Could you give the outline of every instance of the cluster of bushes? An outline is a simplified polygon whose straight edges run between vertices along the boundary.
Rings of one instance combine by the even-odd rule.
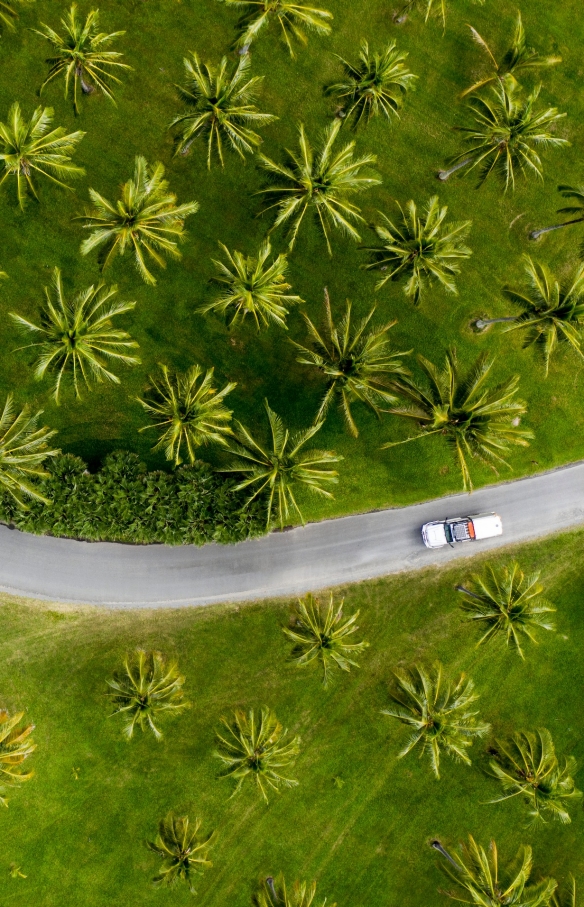
[[[242,510],[247,495],[233,491],[234,482],[215,473],[208,464],[201,462],[179,468],[173,472],[148,471],[137,455],[127,452],[117,452],[108,456],[99,472],[91,473],[81,458],[68,454],[59,454],[47,463],[48,476],[39,483],[38,490],[50,503],[31,500],[25,510],[19,507],[12,496],[6,493],[0,496],[0,520],[29,532],[82,539],[140,543],[192,544],[201,545],[209,542],[232,543],[265,534],[265,503],[259,501]]]

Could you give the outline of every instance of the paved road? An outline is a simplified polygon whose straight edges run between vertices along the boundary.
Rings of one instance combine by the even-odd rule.
[[[471,495],[459,494],[412,506],[326,521],[231,546],[208,545],[203,547],[135,546],[38,537],[0,526],[0,590],[14,594],[57,601],[94,604],[122,608],[195,605],[288,595],[446,562],[450,560],[584,524],[584,461],[559,470],[481,489]],[[503,517],[504,535],[498,539],[435,551],[423,547],[419,526],[431,519],[481,512],[496,511]]]

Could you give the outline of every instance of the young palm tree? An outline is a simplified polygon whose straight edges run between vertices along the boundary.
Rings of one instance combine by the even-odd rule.
[[[537,642],[532,632],[538,628],[552,630],[556,628],[550,616],[556,609],[543,597],[544,587],[539,580],[539,572],[526,576],[515,561],[509,567],[505,566],[498,569],[489,566],[484,576],[474,575],[469,588],[459,585],[456,589],[465,596],[460,608],[468,614],[468,620],[486,628],[478,646],[500,635],[505,638],[506,643],[524,659],[521,637]]]
[[[291,889],[287,887],[284,877],[280,876],[276,881],[271,876],[265,879],[256,893],[254,900],[255,907],[317,907],[314,902],[316,894],[316,882],[311,883],[295,881]],[[325,898],[320,907],[325,907],[327,902]],[[329,906],[336,907],[336,903]]]
[[[20,412],[16,413],[12,394],[8,394],[0,416],[0,489],[10,494],[19,506],[26,507],[24,499],[28,497],[47,502],[36,486],[34,480],[44,478],[48,475],[42,465],[47,458],[58,454],[60,450],[49,448],[47,441],[57,433],[45,426],[39,428],[38,424],[42,411],[32,414],[29,406],[25,405]]]
[[[35,174],[43,176],[65,188],[70,189],[62,180],[66,178],[78,178],[85,173],[83,168],[72,163],[71,156],[85,133],[80,130],[67,135],[65,127],[50,128],[54,117],[52,108],[37,108],[28,122],[24,120],[18,102],[15,102],[9,110],[7,123],[0,122],[0,160],[4,171],[0,181],[0,185],[11,176],[16,178],[18,201],[23,210],[28,191],[38,200],[33,180]]]
[[[23,5],[32,2],[32,0],[0,0],[0,34],[3,27],[7,27],[10,31],[15,29],[15,21],[19,18],[17,10],[15,8],[16,5]]]
[[[131,69],[129,65],[120,62],[122,54],[107,49],[116,38],[126,34],[123,30],[109,34],[99,31],[99,10],[89,12],[84,23],[77,16],[77,7],[75,2],[61,21],[64,31],[62,36],[49,26],[42,22],[42,30],[35,29],[36,33],[48,41],[54,52],[54,56],[46,60],[50,67],[48,75],[41,87],[41,91],[54,79],[60,76],[65,77],[65,98],[69,97],[71,86],[73,90],[73,101],[75,113],[79,114],[78,87],[86,95],[98,90],[115,103],[113,92],[113,83],[121,85],[121,81],[112,70]]]
[[[558,112],[556,107],[539,110],[535,109],[541,85],[534,89],[525,100],[517,96],[518,86],[508,75],[491,88],[491,98],[473,97],[468,104],[475,121],[474,125],[458,129],[466,135],[465,142],[468,147],[452,159],[454,167],[447,171],[440,171],[439,178],[445,180],[457,169],[466,168],[467,173],[478,167],[480,185],[493,173],[498,174],[504,182],[505,191],[515,188],[515,175],[517,170],[525,177],[533,175],[543,179],[543,168],[537,149],[567,146],[569,142],[552,134],[549,128],[566,115]]]
[[[562,62],[562,56],[545,56],[526,44],[525,32],[522,21],[521,13],[518,12],[515,28],[510,46],[503,55],[499,64],[496,59],[488,44],[473,27],[469,26],[473,39],[483,50],[487,55],[493,68],[491,73],[473,84],[460,95],[464,97],[477,91],[484,86],[509,76],[514,78],[516,74],[528,69],[543,68],[549,67]]]
[[[358,207],[349,201],[348,197],[380,183],[380,178],[362,175],[363,168],[374,163],[377,158],[372,154],[355,159],[353,154],[355,142],[351,142],[335,154],[334,145],[342,122],[337,119],[324,133],[321,149],[315,154],[306,135],[303,124],[299,128],[300,154],[286,150],[288,161],[284,164],[278,164],[260,153],[259,157],[262,165],[270,174],[274,184],[261,191],[275,201],[264,210],[278,208],[278,213],[273,229],[285,223],[291,222],[289,233],[289,249],[293,248],[304,217],[309,210],[313,212],[324,234],[329,254],[332,255],[329,233],[331,228],[336,228],[358,241],[361,237],[351,222],[365,222]]]
[[[402,222],[397,225],[381,211],[382,223],[375,226],[375,230],[382,243],[381,247],[364,247],[372,256],[372,262],[366,265],[365,269],[387,271],[377,284],[375,289],[380,289],[390,280],[395,280],[404,275],[410,276],[403,290],[416,306],[426,285],[436,280],[449,292],[457,294],[454,278],[460,271],[458,261],[470,257],[473,251],[464,244],[472,222],[445,223],[448,210],[447,206],[440,207],[438,197],[434,195],[427,203],[420,216],[413,200],[408,202],[405,211],[398,202]]]
[[[11,716],[3,708],[0,712],[0,806],[7,806],[7,801],[5,797],[6,789],[28,781],[34,773],[23,770],[23,763],[32,753],[37,748],[30,736],[34,730],[34,725],[20,726],[25,712],[17,713]]]
[[[194,365],[186,373],[171,373],[167,366],[161,365],[162,375],[160,379],[150,378],[151,385],[145,399],[137,399],[154,420],[154,425],[143,427],[140,431],[157,429],[161,437],[152,450],[164,449],[166,457],[177,466],[182,462],[184,449],[191,464],[195,462],[197,448],[210,443],[227,444],[226,436],[231,434],[229,423],[232,413],[224,404],[224,399],[237,385],[231,381],[219,392],[213,385],[214,368],[209,369],[203,376],[202,366]]]
[[[359,611],[346,619],[343,614],[343,599],[337,607],[331,592],[328,605],[323,605],[309,593],[304,599],[299,599],[296,607],[292,613],[290,626],[283,628],[284,633],[294,644],[292,659],[299,666],[304,666],[316,661],[320,662],[323,673],[323,685],[327,687],[331,677],[331,671],[336,667],[349,673],[351,666],[359,667],[354,657],[359,654],[368,646],[367,642],[348,641],[359,629],[356,623],[359,615]]]
[[[188,816],[178,817],[171,813],[166,818],[160,821],[158,832],[155,842],[147,842],[148,848],[164,860],[159,874],[153,878],[154,885],[164,885],[172,887],[180,881],[185,881],[188,885],[191,893],[195,893],[194,876],[203,874],[204,870],[214,865],[209,860],[209,851],[215,839],[215,831],[205,836],[200,833],[202,821],[197,817],[191,826]]]
[[[397,758],[405,757],[419,742],[421,746],[420,757],[428,754],[435,777],[439,778],[440,758],[443,753],[466,764],[472,763],[466,751],[471,746],[474,738],[482,737],[488,733],[490,725],[477,721],[478,712],[470,708],[479,697],[474,692],[474,683],[462,673],[455,683],[443,683],[442,665],[437,663],[431,673],[418,665],[410,672],[396,671],[397,688],[390,694],[395,705],[381,713],[396,718],[413,730],[407,743]]]
[[[276,22],[292,57],[295,57],[293,42],[294,38],[304,45],[307,41],[305,30],[314,32],[321,35],[328,35],[331,30],[330,20],[334,17],[329,11],[309,6],[300,0],[222,0],[229,6],[235,8],[242,13],[239,25],[239,36],[235,46],[245,50],[271,22]]]
[[[317,368],[326,379],[328,386],[316,416],[316,422],[323,421],[333,400],[337,397],[349,431],[355,438],[359,434],[351,412],[351,404],[356,401],[367,403],[378,416],[381,406],[396,403],[397,399],[392,391],[392,381],[388,376],[407,378],[409,374],[398,357],[407,355],[411,352],[391,352],[388,331],[395,325],[394,321],[368,329],[376,310],[375,306],[356,326],[351,324],[351,303],[347,300],[346,314],[337,326],[333,322],[329,295],[325,287],[324,301],[326,324],[326,335],[318,330],[308,316],[304,316],[313,344],[312,349],[293,342],[301,353],[297,362]]]
[[[566,214],[574,214],[577,216],[563,223],[545,227],[535,230],[530,233],[530,238],[534,240],[538,239],[541,235],[561,229],[571,225],[584,222],[584,185],[579,186],[561,185],[558,188],[564,198],[574,200],[575,204],[558,209],[557,213]]]
[[[65,299],[60,269],[54,268],[52,287],[45,288],[46,302],[41,312],[40,325],[36,324],[14,313],[9,313],[19,326],[38,339],[19,349],[38,348],[39,352],[35,372],[37,379],[42,379],[48,373],[56,374],[53,395],[58,404],[63,378],[71,377],[77,399],[81,397],[80,387],[82,381],[89,390],[94,382],[110,381],[119,384],[119,378],[105,366],[111,360],[129,365],[138,364],[140,359],[128,354],[128,350],[139,347],[127,332],[113,327],[112,318],[135,308],[135,302],[112,302],[113,297],[117,294],[117,287],[106,288],[104,284],[92,286],[80,292],[70,300]]]
[[[336,54],[343,67],[345,76],[344,80],[327,87],[327,93],[335,96],[339,102],[346,103],[344,113],[346,117],[354,117],[354,124],[358,125],[364,119],[367,123],[373,116],[384,115],[389,121],[393,115],[399,118],[399,109],[406,92],[412,87],[418,77],[410,72],[404,63],[409,54],[397,50],[395,42],[389,43],[383,52],[370,52],[368,42],[363,39],[358,64],[353,64]]]
[[[269,327],[271,321],[287,330],[286,317],[289,312],[287,306],[303,303],[301,297],[287,293],[291,286],[286,280],[288,263],[286,254],[279,254],[270,264],[271,244],[266,240],[260,247],[256,256],[245,256],[239,251],[230,252],[226,246],[220,243],[228,262],[213,260],[221,276],[214,278],[224,289],[220,296],[200,308],[201,313],[217,312],[225,315],[229,328],[245,319],[248,314],[254,319],[259,333],[262,326]]]
[[[471,458],[488,465],[496,471],[497,465],[510,466],[502,456],[512,445],[526,447],[533,434],[517,427],[520,419],[526,412],[525,404],[514,399],[518,389],[519,376],[514,376],[497,386],[489,388],[484,386],[494,362],[483,353],[466,376],[461,376],[454,352],[449,352],[446,358],[445,368],[441,371],[423,356],[417,358],[429,382],[424,388],[412,379],[395,382],[398,393],[410,401],[410,405],[391,408],[389,412],[416,421],[420,427],[420,433],[401,442],[391,442],[383,446],[389,448],[438,433],[442,434],[452,448],[462,475],[464,490],[473,489],[467,458]]]
[[[497,742],[496,748],[491,751],[495,757],[490,763],[491,770],[502,786],[505,795],[492,802],[499,802],[519,795],[529,807],[529,814],[535,822],[545,822],[547,816],[566,824],[571,821],[568,809],[571,802],[581,799],[583,793],[576,789],[573,776],[578,768],[574,757],[566,757],[561,765],[556,755],[553,741],[549,730],[541,729],[536,732],[524,732],[515,734],[511,742]]]
[[[223,145],[224,141],[244,159],[246,153],[253,154],[261,143],[261,138],[252,127],[263,127],[278,118],[272,115],[260,112],[253,103],[263,76],[248,78],[251,63],[249,55],[242,57],[233,72],[229,73],[227,57],[223,57],[218,68],[202,65],[197,54],[192,52],[192,61],[185,57],[184,63],[186,71],[187,83],[185,87],[179,87],[180,97],[190,107],[188,111],[174,118],[169,128],[181,127],[177,144],[176,153],[186,154],[197,137],[207,137],[207,165],[210,170],[214,149],[222,165],[224,167]]]
[[[134,178],[123,184],[121,199],[114,205],[94,190],[89,190],[94,207],[80,218],[92,233],[81,245],[81,254],[86,255],[97,248],[102,249],[102,269],[106,268],[119,253],[122,257],[129,248],[133,251],[136,267],[146,283],[154,285],[156,280],[146,265],[145,256],[149,256],[158,266],[165,267],[164,254],[177,259],[181,256],[177,245],[185,238],[184,224],[187,217],[195,213],[199,206],[196,201],[177,206],[175,195],[169,192],[167,182],[164,178],[165,169],[161,163],[156,163],[153,168],[149,167],[144,157],[138,156],[135,160]]]
[[[239,792],[244,782],[253,782],[267,803],[269,790],[279,791],[280,787],[291,787],[299,785],[296,780],[284,777],[281,772],[293,763],[299,752],[300,737],[295,737],[286,741],[287,732],[269,708],[262,708],[258,715],[252,708],[248,713],[238,710],[231,720],[221,719],[225,730],[217,734],[218,742],[217,756],[224,766],[223,777],[233,778],[237,784],[232,796]]]
[[[260,496],[267,496],[267,527],[272,526],[272,517],[282,527],[293,516],[297,516],[304,525],[302,513],[296,501],[295,490],[300,487],[331,499],[333,494],[321,486],[325,484],[337,484],[339,474],[329,466],[344,459],[331,451],[315,450],[301,450],[323,425],[322,421],[305,430],[291,435],[289,430],[285,428],[280,417],[272,410],[266,399],[265,404],[270,430],[270,444],[263,445],[254,440],[249,430],[238,421],[234,444],[229,446],[236,459],[230,466],[221,468],[221,472],[243,473],[244,479],[233,489],[237,491],[248,488],[254,489],[245,507]]]
[[[113,679],[107,681],[110,690],[107,694],[114,704],[114,714],[122,714],[124,719],[124,735],[128,740],[132,738],[135,728],[139,727],[143,732],[150,729],[158,741],[163,736],[156,723],[165,712],[177,714],[188,708],[189,704],[184,698],[183,686],[185,679],[174,662],[168,663],[166,658],[160,652],[147,652],[141,649],[137,650],[124,658],[124,669],[115,673]]]

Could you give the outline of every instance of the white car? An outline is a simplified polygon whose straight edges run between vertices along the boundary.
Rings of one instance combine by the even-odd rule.
[[[427,548],[439,548],[448,544],[452,546],[459,542],[475,541],[482,540],[502,535],[502,522],[500,516],[495,513],[485,513],[472,516],[455,518],[440,521],[434,521],[424,524],[422,528],[422,538]]]

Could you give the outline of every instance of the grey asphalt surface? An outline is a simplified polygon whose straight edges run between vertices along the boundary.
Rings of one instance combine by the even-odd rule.
[[[332,586],[435,565],[584,524],[584,461],[556,470],[519,480],[488,486],[471,494],[454,495],[411,506],[325,521],[232,546],[208,545],[202,547],[140,546],[106,543],[94,543],[35,536],[0,526],[0,590],[17,595],[71,603],[95,604],[115,608],[172,607],[249,600],[297,594]],[[496,539],[432,551],[424,548],[419,529],[425,521],[489,511],[502,515],[504,535]]]

